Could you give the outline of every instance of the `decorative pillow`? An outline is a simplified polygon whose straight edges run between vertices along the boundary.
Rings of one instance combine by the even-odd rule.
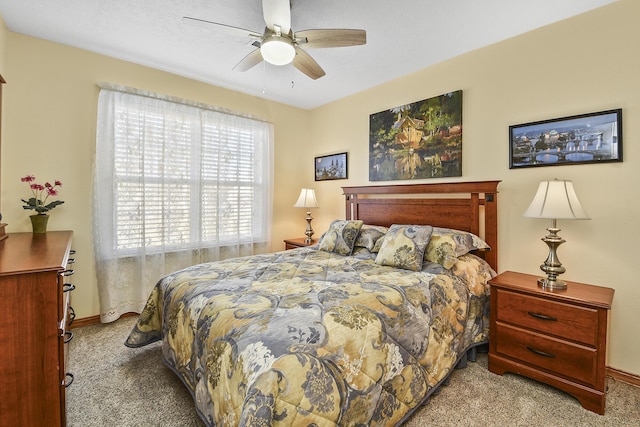
[[[379,253],[381,247],[384,240],[384,238],[381,238],[376,241],[376,242],[373,249],[370,251],[373,253]]]
[[[490,249],[489,245],[479,237],[472,233],[463,231],[444,228],[434,227],[431,238],[424,254],[424,259],[428,261],[440,264],[447,269],[453,268],[458,259],[458,257],[464,255],[473,250],[486,249]]]
[[[355,241],[363,224],[363,220],[334,220],[322,238],[319,244],[319,250],[336,253],[342,255],[350,255],[353,249]]]
[[[385,235],[388,230],[387,227],[364,224],[363,225],[355,242],[355,247],[362,247],[366,248],[370,251],[373,252],[376,245],[379,240]]]
[[[376,264],[391,266],[399,268],[417,271],[421,270],[425,250],[432,234],[433,227],[429,226],[403,225],[393,224],[383,239],[382,245],[375,260]]]

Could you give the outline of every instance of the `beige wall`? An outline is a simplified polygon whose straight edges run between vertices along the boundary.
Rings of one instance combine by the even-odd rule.
[[[6,46],[6,39],[8,32],[6,25],[4,21],[0,15],[0,76],[4,73],[5,68]]]
[[[559,258],[567,269],[564,279],[612,287],[616,290],[611,316],[610,351],[607,363],[614,368],[640,375],[640,342],[636,315],[640,301],[640,289],[635,247],[640,238],[640,200],[637,196],[640,173],[638,141],[640,136],[640,54],[634,46],[640,35],[636,19],[640,14],[640,1],[625,0],[595,11],[462,56],[314,110],[311,129],[320,148],[311,153],[349,151],[349,180],[321,182],[314,184],[322,207],[315,214],[319,230],[342,212],[340,185],[368,185],[368,114],[459,89],[463,90],[463,180],[500,179],[499,242],[499,269],[537,274],[548,252],[547,246],[539,239],[546,234],[547,221],[521,217],[542,179],[572,179],[582,202],[592,221],[559,221],[560,234],[568,241],[558,249]],[[508,125],[609,109],[623,108],[624,162],[597,165],[564,166],[508,170]]]
[[[565,279],[615,287],[608,365],[640,376],[640,342],[637,338],[635,311],[640,297],[640,288],[634,279],[635,241],[640,239],[639,229],[634,223],[640,210],[640,202],[628,189],[640,179],[635,140],[640,136],[640,57],[633,45],[640,37],[634,18],[640,15],[640,4],[635,0],[623,0],[615,4],[454,59],[312,111],[299,110],[87,52],[0,30],[0,44],[6,38],[6,87],[1,199],[10,231],[29,231],[28,215],[21,210],[19,200],[25,194],[18,177],[28,174],[62,180],[65,204],[52,213],[51,229],[74,229],[80,255],[75,303],[79,318],[99,313],[91,243],[91,168],[95,139],[96,82],[106,81],[206,102],[266,118],[274,122],[276,138],[274,211],[272,249],[281,249],[283,238],[302,236],[304,211],[292,207],[301,186],[315,187],[321,208],[314,210],[314,228],[319,236],[332,219],[345,217],[340,185],[368,185],[368,120],[371,113],[459,89],[463,90],[464,159],[462,180],[500,179],[500,268],[537,274],[548,250],[540,240],[548,224],[544,221],[521,217],[541,180],[553,178],[572,179],[592,221],[559,222],[566,242],[558,251],[566,270]],[[508,170],[508,125],[623,107],[624,163]],[[349,151],[349,180],[313,182],[313,156]]]
[[[6,38],[8,31],[4,21],[0,15],[0,75],[5,76],[5,67],[6,45]],[[0,187],[1,189],[2,178],[1,174],[2,162],[2,153],[0,149]],[[2,212],[2,200],[0,197],[0,215]],[[0,129],[0,144],[1,144],[3,132]],[[4,218],[0,223],[4,223]],[[0,107],[1,110],[1,104]]]

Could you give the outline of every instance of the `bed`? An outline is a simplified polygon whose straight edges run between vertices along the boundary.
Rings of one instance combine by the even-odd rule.
[[[306,426],[359,425],[400,425],[445,382],[456,365],[462,365],[478,346],[488,342],[489,291],[487,282],[497,271],[497,181],[434,184],[345,187],[345,219],[334,221],[316,246],[197,265],[170,274],[159,281],[124,345],[137,347],[161,340],[164,363],[179,377],[192,394],[198,414],[207,426],[302,425]]]

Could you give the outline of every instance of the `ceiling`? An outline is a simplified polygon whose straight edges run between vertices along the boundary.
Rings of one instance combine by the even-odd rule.
[[[249,45],[249,40],[227,34],[214,28],[210,30],[183,24],[181,17],[188,16],[248,29],[262,34],[264,27],[261,0],[0,0],[0,12],[9,30],[144,65],[244,93],[306,109],[311,109],[435,64],[456,56],[616,1],[608,0],[291,0],[292,30],[335,28],[351,28],[367,30],[367,44],[363,46],[307,50],[326,72],[326,76],[313,81],[289,65],[279,67],[263,63],[245,72],[232,71],[233,66],[255,48]]]

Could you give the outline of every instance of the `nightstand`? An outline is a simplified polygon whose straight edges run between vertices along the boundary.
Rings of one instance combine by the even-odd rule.
[[[285,246],[285,250],[293,249],[310,246],[315,244],[319,242],[315,239],[312,239],[311,243],[305,243],[305,238],[296,238],[294,239],[286,239],[284,240]]]
[[[537,285],[537,276],[507,271],[490,280],[491,292],[489,371],[500,375],[511,372],[529,377],[560,389],[576,397],[585,409],[604,415],[605,401],[605,373],[607,326],[608,316],[614,293],[614,289],[566,281],[567,289],[554,291],[544,290]]]

